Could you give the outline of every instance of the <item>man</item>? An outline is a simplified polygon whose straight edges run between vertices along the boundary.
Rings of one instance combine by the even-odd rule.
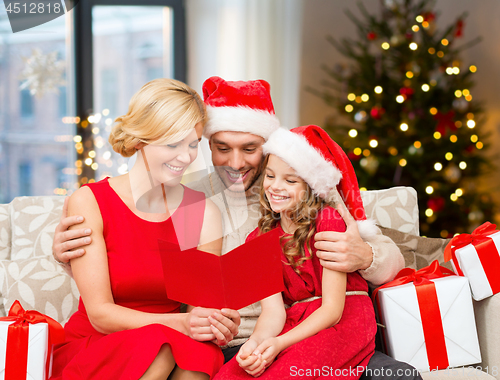
[[[263,167],[262,145],[273,131],[281,126],[275,115],[268,82],[263,81],[229,82],[217,77],[213,77],[204,82],[203,89],[204,100],[207,106],[208,120],[203,133],[209,141],[215,172],[188,186],[202,192],[218,206],[223,217],[224,231],[223,254],[244,243],[247,235],[256,228],[259,217],[259,193]],[[317,253],[323,266],[333,270],[348,272],[358,270],[367,281],[375,285],[379,285],[393,279],[397,272],[404,267],[404,260],[398,248],[391,240],[379,233],[363,242],[357,223],[344,207],[340,205],[339,211],[346,223],[347,229],[345,233],[323,232],[315,234]],[[66,231],[69,226],[80,223],[83,219],[74,216],[66,218],[64,214],[56,230],[53,246],[54,257],[60,262],[66,262],[85,253],[83,246],[90,243],[90,230],[74,230]],[[230,346],[223,350],[227,360],[237,353],[240,345],[250,337],[260,312],[260,302],[240,310],[241,321],[238,334],[233,338],[230,329],[224,331]],[[369,363],[365,376],[372,379],[375,368],[382,378],[409,378],[407,370],[413,368],[377,352]],[[380,370],[391,368],[393,376],[383,377],[389,372]],[[401,376],[396,376],[397,368],[401,370]],[[337,193],[336,199],[342,199]]]

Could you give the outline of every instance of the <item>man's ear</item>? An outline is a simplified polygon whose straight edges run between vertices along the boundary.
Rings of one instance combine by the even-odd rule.
[[[146,146],[147,144],[143,142],[138,143],[135,147],[135,149],[139,150]]]
[[[208,141],[210,150],[212,151],[212,145],[211,144],[212,138],[210,137]]]

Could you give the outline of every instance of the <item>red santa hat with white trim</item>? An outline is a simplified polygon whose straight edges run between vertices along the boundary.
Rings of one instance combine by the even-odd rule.
[[[264,154],[274,154],[280,158],[296,171],[298,175],[308,184],[316,195],[324,199],[328,197],[331,191],[336,187],[346,207],[357,222],[360,235],[365,239],[378,233],[379,229],[372,220],[367,220],[356,176],[351,162],[340,146],[320,127],[313,125],[309,125],[288,130],[284,128],[280,128],[273,132],[263,147]]]
[[[260,136],[267,140],[271,133],[280,127],[279,119],[276,117],[270,94],[270,87],[269,83],[263,80],[243,81],[226,81],[219,77],[215,76],[206,80],[202,86],[204,100],[207,109],[208,119],[203,132],[204,136],[209,139],[213,134],[224,131],[245,132]]]

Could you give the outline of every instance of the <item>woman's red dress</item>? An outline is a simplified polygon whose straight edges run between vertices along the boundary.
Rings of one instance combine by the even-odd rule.
[[[341,320],[335,325],[297,343],[282,351],[258,379],[344,379],[359,379],[375,350],[376,323],[373,306],[369,297],[365,295],[347,295]],[[286,256],[281,251],[285,289],[282,296],[286,305],[309,298],[322,295],[322,267],[316,255],[316,250],[311,241],[312,257],[300,267],[300,274],[296,273],[288,263]],[[285,333],[299,324],[321,306],[321,298],[311,301],[298,303],[287,309],[287,319],[283,330],[280,335]],[[317,231],[335,231],[344,232],[346,227],[344,222],[336,210],[330,207],[326,207],[317,214]],[[238,379],[254,379],[238,366],[235,357],[224,366],[217,375],[215,380]],[[347,274],[346,291],[368,291],[367,283],[357,272]],[[248,236],[247,241],[257,237],[260,230],[256,229]],[[282,235],[286,235],[279,225]]]
[[[157,313],[180,313],[180,303],[169,299],[166,293],[161,260],[159,255],[158,238],[177,244],[182,237],[185,244],[197,247],[202,226],[205,204],[205,194],[184,187],[184,194],[182,202],[171,218],[162,222],[151,222],[140,218],[130,210],[108,183],[108,178],[89,185],[99,206],[103,222],[103,233],[107,250],[111,287],[115,304],[144,312]],[[203,372],[213,376],[223,364],[223,356],[219,347],[212,343],[198,342],[171,328],[160,324],[154,324],[135,329],[121,331],[106,335],[95,330],[89,320],[83,303],[80,298],[79,307],[64,327],[67,341],[54,351],[52,379],[89,379],[139,379],[151,364],[164,343],[170,345],[176,364],[186,370]]]

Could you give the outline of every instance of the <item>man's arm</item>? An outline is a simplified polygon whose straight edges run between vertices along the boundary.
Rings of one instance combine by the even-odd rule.
[[[90,236],[92,229],[86,228],[69,230],[70,227],[84,222],[84,217],[76,215],[68,217],[68,203],[69,197],[65,197],[62,214],[60,221],[55,230],[52,250],[55,261],[62,266],[65,271],[73,278],[70,262],[71,259],[79,257],[85,254],[85,250],[83,247],[88,246],[92,240]]]
[[[359,232],[357,223],[343,204],[339,204],[337,210],[344,220],[346,224],[346,230],[344,233],[329,231],[318,232],[315,236],[315,247],[321,263],[324,267],[332,270],[344,272],[353,272],[358,270],[365,280],[375,285],[379,285],[392,280],[395,276],[404,266],[404,259],[397,245],[389,238],[383,235],[379,229],[378,233],[364,241],[361,237]]]

